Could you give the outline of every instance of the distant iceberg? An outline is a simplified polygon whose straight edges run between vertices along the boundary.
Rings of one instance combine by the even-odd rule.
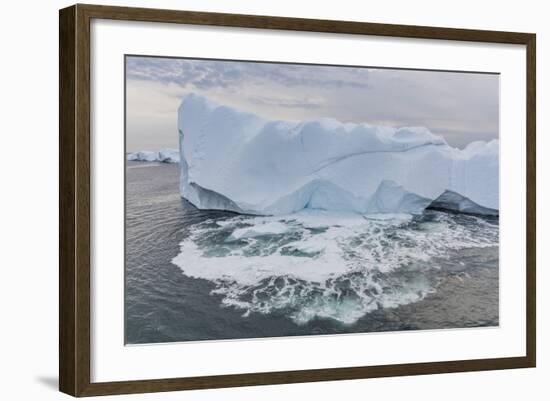
[[[127,156],[127,160],[132,161],[147,161],[151,162],[159,160],[158,159],[158,152],[146,151],[139,151],[137,152],[129,153]]]
[[[420,213],[448,190],[478,206],[479,211],[489,210],[498,213],[499,175],[499,140],[472,143],[462,150],[451,147],[443,138],[422,127],[393,128],[366,124],[344,123],[326,118],[301,122],[269,121],[254,114],[217,104],[201,96],[190,94],[184,98],[178,110],[179,150],[181,171],[180,194],[200,209],[219,209],[261,215],[283,215],[306,209],[315,209],[364,213]]]
[[[179,152],[177,149],[163,149],[157,152],[151,151],[142,151],[134,152],[127,154],[127,160],[132,161],[162,162],[165,163],[179,163],[180,159]]]

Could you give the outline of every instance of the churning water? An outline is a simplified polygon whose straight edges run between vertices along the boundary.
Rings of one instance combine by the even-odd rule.
[[[232,213],[197,210],[178,195],[178,165],[127,163],[126,235],[126,342],[136,343],[399,330],[470,327],[498,325],[498,220],[428,210],[422,216],[337,214],[316,210],[309,210],[287,216],[265,217],[236,215]]]

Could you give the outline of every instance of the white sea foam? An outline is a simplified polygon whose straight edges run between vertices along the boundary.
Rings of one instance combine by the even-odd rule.
[[[298,323],[304,323],[316,318],[331,318],[350,325],[366,314],[381,307],[387,308],[418,301],[432,291],[435,284],[428,273],[434,268],[433,259],[447,257],[452,251],[470,247],[494,246],[498,244],[498,227],[474,216],[455,216],[432,211],[429,218],[401,214],[365,216],[351,213],[334,213],[317,210],[305,210],[292,215],[265,217],[237,216],[223,220],[209,220],[191,227],[189,236],[180,244],[181,253],[172,260],[187,276],[209,280],[216,284],[215,293],[223,295],[223,304],[243,310],[244,316],[253,313],[285,313]],[[456,218],[468,220],[470,224],[456,224]]]
[[[268,222],[264,223],[258,224],[257,225],[240,229],[236,229],[231,235],[230,238],[233,239],[252,238],[260,236],[271,235],[275,235],[282,234],[290,230],[289,226],[279,222]]]

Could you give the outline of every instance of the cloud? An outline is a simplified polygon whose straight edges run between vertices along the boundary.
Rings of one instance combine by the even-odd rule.
[[[189,59],[127,56],[126,72],[129,79],[147,80],[178,84],[186,88],[204,89],[219,88],[257,84],[267,81],[284,86],[292,87],[301,86],[317,86],[327,88],[353,87],[367,89],[369,86],[368,82],[369,70],[365,68],[345,68],[329,66],[317,66],[313,72],[311,66],[294,64],[247,62]]]
[[[256,104],[260,104],[268,106],[291,108],[314,109],[321,108],[325,103],[324,99],[317,97],[318,98],[310,97],[303,97],[299,98],[279,96],[253,96],[248,99]]]
[[[128,141],[138,147],[140,142],[151,144],[152,138],[157,138],[159,146],[172,146],[178,142],[173,130],[176,125],[176,110],[183,96],[192,91],[208,97],[217,102],[253,112],[270,119],[299,120],[331,117],[346,122],[367,123],[400,127],[405,126],[424,126],[445,138],[452,146],[463,147],[471,141],[499,138],[499,76],[494,74],[465,73],[308,65],[146,57],[128,56],[126,66],[127,78],[127,101]]]

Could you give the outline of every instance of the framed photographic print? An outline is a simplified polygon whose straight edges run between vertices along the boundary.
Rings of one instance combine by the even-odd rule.
[[[76,396],[84,396],[533,367],[536,361],[535,274],[535,34],[86,5],[76,5],[60,11],[60,391]]]

